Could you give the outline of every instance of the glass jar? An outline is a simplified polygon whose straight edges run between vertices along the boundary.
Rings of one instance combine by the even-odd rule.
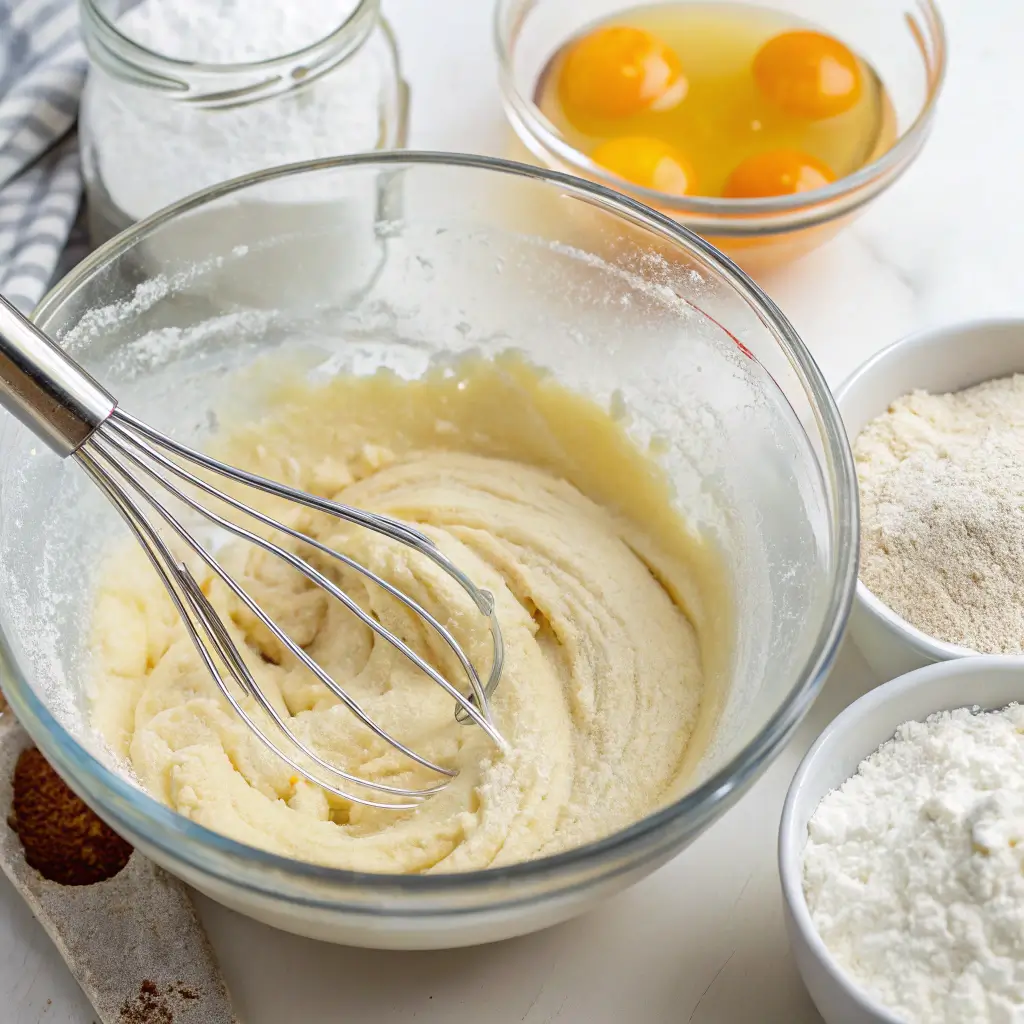
[[[194,192],[232,178],[282,164],[362,151],[400,148],[405,145],[409,90],[401,77],[395,37],[380,12],[380,0],[359,0],[345,21],[326,36],[293,53],[249,63],[216,64],[177,59],[145,48],[118,29],[119,18],[138,0],[81,0],[81,25],[91,63],[79,115],[91,239],[96,245],[133,223]]]

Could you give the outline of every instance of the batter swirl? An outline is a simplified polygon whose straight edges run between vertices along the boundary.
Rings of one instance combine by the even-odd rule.
[[[323,865],[390,873],[469,870],[518,862],[571,848],[628,826],[663,803],[694,756],[694,731],[716,704],[703,664],[722,630],[714,556],[675,514],[657,469],[597,407],[510,360],[481,362],[412,383],[389,376],[339,379],[319,389],[282,387],[267,418],[220,437],[218,453],[242,466],[330,498],[415,523],[479,585],[493,592],[506,646],[505,669],[493,702],[496,720],[512,749],[501,755],[480,729],[455,723],[451,698],[329,596],[261,549],[235,542],[218,553],[229,572],[379,723],[414,749],[460,773],[444,791],[410,812],[379,811],[336,798],[297,776],[260,745],[217,692],[146,558],[126,540],[103,569],[95,614],[94,721],[150,793],[199,824],[257,847]],[[208,569],[194,568],[262,687],[295,730],[327,757],[363,777],[419,787],[438,781],[364,728],[252,615]],[[487,670],[491,647],[486,625],[461,590],[428,560],[381,537],[310,511],[290,509],[285,521],[362,562],[406,592],[450,628],[479,667]],[[302,551],[380,621],[454,679],[462,678],[445,645],[403,606],[354,572]]]

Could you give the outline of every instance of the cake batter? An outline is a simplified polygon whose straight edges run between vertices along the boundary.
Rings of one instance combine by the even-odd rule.
[[[492,710],[510,749],[503,755],[477,726],[456,724],[452,699],[337,602],[270,554],[234,540],[217,553],[225,567],[280,625],[385,728],[413,749],[460,773],[446,789],[411,811],[383,811],[341,800],[303,779],[263,747],[220,696],[142,551],[126,541],[102,571],[95,612],[94,723],[151,794],[197,823],[250,845],[317,864],[377,872],[461,871],[510,864],[566,850],[626,827],[664,803],[692,759],[716,704],[712,681],[724,631],[718,562],[673,510],[664,477],[605,412],[511,358],[468,363],[411,383],[383,373],[370,378],[338,378],[323,386],[281,385],[261,421],[220,431],[214,451],[225,460],[322,496],[414,523],[481,587],[493,592],[507,654]],[[360,776],[420,788],[439,780],[372,735],[281,645],[201,562],[193,569],[261,685],[293,727],[325,757]],[[486,623],[463,592],[426,558],[369,531],[267,497],[262,509],[359,560],[412,596],[451,629],[485,679],[492,647]],[[464,679],[446,647],[423,623],[372,583],[315,553],[303,555],[459,685]]]

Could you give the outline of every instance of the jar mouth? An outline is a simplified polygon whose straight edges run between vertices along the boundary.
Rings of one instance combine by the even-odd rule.
[[[341,23],[327,34],[301,48],[260,60],[213,63],[173,57],[148,48],[124,33],[101,8],[98,0],[82,0],[83,27],[93,34],[106,50],[126,63],[153,72],[165,71],[183,73],[189,71],[205,74],[235,74],[254,71],[271,72],[292,67],[309,59],[315,64],[328,51],[336,61],[343,58],[360,47],[372,31],[379,18],[380,0],[356,0],[353,8]]]

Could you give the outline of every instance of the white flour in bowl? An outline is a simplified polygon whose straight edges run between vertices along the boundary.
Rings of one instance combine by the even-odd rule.
[[[1013,705],[1003,711],[975,714],[964,708],[900,726],[894,738],[860,764],[857,774],[824,798],[809,822],[803,872],[805,897],[815,926],[832,955],[862,988],[904,1020],[918,1024],[1010,1024],[1024,1019],[1024,708]]]

